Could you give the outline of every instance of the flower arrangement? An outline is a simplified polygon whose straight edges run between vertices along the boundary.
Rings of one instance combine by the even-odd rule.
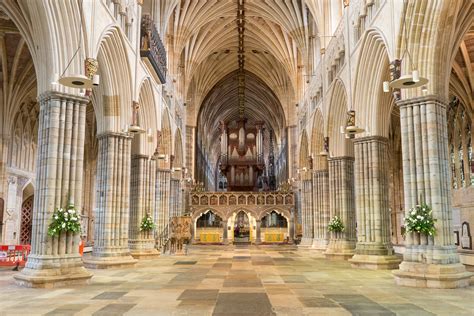
[[[140,231],[144,231],[147,232],[153,230],[155,227],[155,225],[151,216],[148,212],[143,218],[140,225]]]
[[[48,234],[51,236],[56,236],[63,232],[70,232],[77,233],[81,231],[81,226],[79,221],[80,219],[80,214],[77,213],[73,204],[69,204],[66,209],[60,208],[55,209],[52,217],[53,221],[50,224],[48,228]]]
[[[328,230],[331,232],[343,232],[344,230],[344,226],[341,220],[338,216],[334,216],[330,221],[328,225]]]
[[[432,209],[426,203],[422,203],[419,205],[417,205],[409,210],[408,215],[404,220],[406,232],[414,232],[421,233],[432,236],[436,234],[436,230],[435,225],[436,219],[434,219],[432,213]]]

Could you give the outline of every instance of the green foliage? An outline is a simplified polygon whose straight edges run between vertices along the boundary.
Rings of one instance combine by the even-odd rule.
[[[333,232],[343,232],[345,228],[341,220],[338,216],[334,216],[331,220],[328,225],[328,231]]]
[[[140,231],[146,231],[144,232],[152,231],[155,227],[156,226],[153,221],[152,217],[147,213],[143,218],[140,225]]]
[[[432,213],[432,209],[426,203],[421,203],[421,205],[416,205],[415,207],[411,208],[408,214],[408,217],[404,218],[405,228],[406,226],[406,232],[416,232],[421,233],[432,236],[436,234],[436,230],[435,225],[436,219],[434,219]]]
[[[71,204],[66,207],[66,209],[60,208],[55,209],[52,217],[52,221],[48,228],[48,234],[51,236],[58,236],[62,232],[68,232],[79,233],[81,230],[80,219],[80,215],[75,209],[74,205]]]

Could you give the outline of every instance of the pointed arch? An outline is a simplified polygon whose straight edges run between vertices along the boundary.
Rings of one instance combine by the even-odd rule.
[[[355,98],[354,106],[357,114],[356,119],[361,126],[368,129],[366,131],[373,135],[388,137],[392,102],[393,97],[391,93],[384,93],[382,87],[382,81],[390,81],[389,64],[389,57],[384,39],[381,33],[375,29],[369,29],[364,36],[357,66],[355,82]]]
[[[299,169],[303,169],[308,170],[310,169],[310,163],[309,158],[310,154],[309,149],[309,143],[307,133],[304,129],[300,140],[299,155]],[[306,176],[310,174],[309,172],[304,172],[302,176]]]
[[[318,107],[315,112],[313,120],[312,134],[311,139],[311,153],[314,158],[313,163],[313,169],[320,170],[324,168],[326,159],[325,157],[319,156],[319,154],[324,148],[324,121],[322,113],[320,108]]]
[[[140,85],[138,102],[139,106],[138,120],[139,126],[147,132],[135,135],[132,144],[132,152],[148,155],[152,155],[155,149],[154,138],[155,134],[153,131],[153,127],[157,126],[156,117],[154,96],[151,82],[149,78],[145,78]]]
[[[330,155],[334,157],[345,156],[353,156],[353,145],[345,136],[340,130],[340,126],[346,126],[346,117],[348,108],[347,105],[347,95],[345,87],[343,83],[340,79],[336,79],[332,87],[331,95],[329,105],[327,123],[326,125],[327,129],[327,134],[329,138],[329,143]]]
[[[174,142],[174,160],[173,165],[181,169],[184,165],[184,159],[183,142],[182,137],[181,130],[178,128],[175,133]]]
[[[405,43],[408,43],[408,49],[413,58],[414,65],[419,71],[420,75],[429,79],[428,85],[428,92],[447,101],[449,93],[449,80],[453,58],[465,32],[470,28],[474,17],[473,1],[443,1],[421,0],[418,1],[409,1],[407,6],[401,16],[399,41],[397,47],[397,55],[401,57],[406,47]],[[403,94],[404,99],[410,98],[422,95],[421,88],[415,89],[404,89]],[[410,73],[412,67],[407,60],[402,66],[402,73]],[[404,17],[406,21],[406,32],[403,22]],[[405,34],[409,35],[405,41]]]
[[[131,67],[122,33],[117,27],[112,27],[104,33],[97,57],[99,65],[98,73],[101,81],[99,86],[94,87],[91,99],[97,116],[98,132],[99,134],[105,131],[120,132],[125,125],[129,125],[131,121],[132,107],[132,84]]]

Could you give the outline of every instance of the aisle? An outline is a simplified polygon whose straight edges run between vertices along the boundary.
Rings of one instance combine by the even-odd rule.
[[[190,247],[188,256],[179,257],[163,256],[153,261],[141,261],[135,269],[95,270],[91,284],[87,286],[62,289],[24,289],[14,285],[11,271],[0,271],[0,314],[55,315],[227,315],[348,315],[352,313],[360,315],[372,314],[383,315],[430,315],[434,314],[459,315],[472,315],[474,288],[451,290],[432,290],[397,287],[389,271],[369,271],[352,269],[347,262],[327,262],[321,255],[311,251],[302,251],[290,246],[196,246]]]

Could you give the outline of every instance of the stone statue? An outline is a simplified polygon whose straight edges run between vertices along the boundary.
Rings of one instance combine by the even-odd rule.
[[[461,245],[461,248],[464,249],[472,249],[472,239],[471,239],[469,223],[467,222],[463,222],[462,225]]]

